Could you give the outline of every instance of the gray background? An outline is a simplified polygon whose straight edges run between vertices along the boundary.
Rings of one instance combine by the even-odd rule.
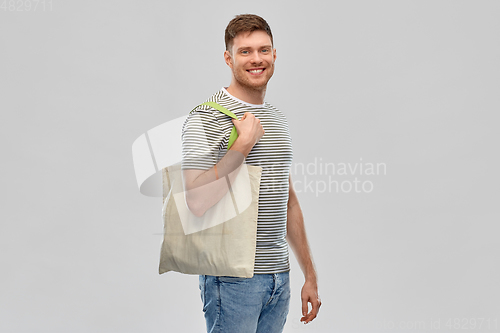
[[[359,180],[373,182],[371,193],[302,191],[299,196],[318,273],[323,305],[318,318],[308,326],[299,323],[302,274],[292,254],[292,301],[285,332],[376,332],[469,331],[500,332],[500,293],[499,230],[498,121],[500,81],[500,1],[285,1],[219,2],[139,1],[53,1],[51,8],[47,0],[45,10],[0,10],[0,85],[2,150],[0,260],[0,332],[201,332],[205,329],[197,277],[171,273],[157,275],[162,226],[161,199],[142,196],[137,189],[130,145],[142,133],[169,120],[180,117],[230,81],[230,72],[223,60],[223,32],[228,21],[239,12],[263,15],[272,27],[278,55],[275,74],[268,86],[267,100],[287,114],[294,146],[294,163],[304,165],[322,159],[323,163],[386,163],[387,174],[358,176]],[[293,179],[320,182],[354,179],[350,176],[295,173]]]

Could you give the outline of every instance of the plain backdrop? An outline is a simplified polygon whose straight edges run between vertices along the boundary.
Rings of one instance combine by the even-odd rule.
[[[295,258],[291,253],[292,301],[285,332],[413,332],[500,331],[499,189],[500,25],[500,1],[167,1],[38,1],[2,1],[0,9],[0,85],[1,129],[0,332],[203,332],[205,328],[197,277],[175,273],[157,274],[162,227],[161,198],[144,196],[138,191],[130,149],[135,139],[157,125],[187,114],[193,107],[230,82],[230,72],[223,60],[225,26],[236,14],[253,13],[263,16],[272,28],[277,52],[276,71],[268,86],[267,101],[286,113],[294,147],[293,173],[318,274],[323,305],[316,321],[302,326],[300,292],[304,278]],[[359,172],[371,162],[386,166],[377,174]],[[354,172],[319,172],[326,165],[339,167],[349,165]],[[347,190],[357,182],[366,190]],[[334,181],[345,185],[337,191]]]

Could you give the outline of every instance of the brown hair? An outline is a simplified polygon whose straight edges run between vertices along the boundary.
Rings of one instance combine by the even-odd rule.
[[[231,46],[232,48],[233,39],[236,37],[238,33],[245,32],[252,32],[257,30],[261,30],[266,32],[269,36],[273,45],[273,38],[271,30],[267,22],[261,17],[257,15],[251,14],[241,14],[232,19],[227,26],[225,32],[225,40],[226,50],[230,51]]]

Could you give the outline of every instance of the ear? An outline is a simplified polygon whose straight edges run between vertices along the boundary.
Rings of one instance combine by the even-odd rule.
[[[232,69],[233,69],[232,58],[230,53],[227,49],[224,53],[224,58],[227,65]]]
[[[277,56],[275,47],[273,50],[273,53],[274,61],[276,61]]]

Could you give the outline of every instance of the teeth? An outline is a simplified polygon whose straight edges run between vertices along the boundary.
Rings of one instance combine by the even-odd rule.
[[[259,73],[263,71],[263,69],[258,69],[256,70],[249,70],[249,72],[254,73]]]

